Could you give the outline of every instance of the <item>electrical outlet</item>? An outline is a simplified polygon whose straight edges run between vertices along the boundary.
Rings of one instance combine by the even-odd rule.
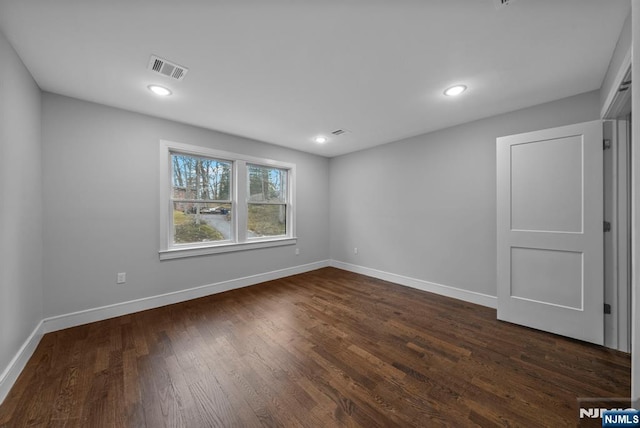
[[[295,250],[295,255],[300,255],[300,250],[301,249],[297,248]]]
[[[126,283],[126,272],[122,272],[117,274],[117,279],[116,283],[118,284],[122,284]]]
[[[354,247],[354,254],[356,254],[357,256],[358,252],[358,248],[356,247]]]

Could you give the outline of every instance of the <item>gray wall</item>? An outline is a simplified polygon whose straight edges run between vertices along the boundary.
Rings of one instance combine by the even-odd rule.
[[[42,318],[42,187],[41,152],[41,97],[39,89],[15,52],[1,33],[0,36],[0,330],[0,375]]]
[[[325,260],[329,259],[328,180],[328,159],[246,139],[52,94],[43,93],[44,213],[44,276],[46,280],[44,294],[44,316],[48,317],[161,294]],[[289,246],[165,261],[159,261],[159,139],[204,146],[227,151],[295,163],[297,167],[297,228],[299,256],[295,256],[293,247]],[[116,272],[127,272],[127,284],[115,285]]]
[[[461,289],[496,296],[496,137],[598,119],[600,107],[598,90],[585,94],[485,119],[332,159],[330,163],[331,255],[334,260]],[[354,254],[353,247],[358,247],[358,255]]]

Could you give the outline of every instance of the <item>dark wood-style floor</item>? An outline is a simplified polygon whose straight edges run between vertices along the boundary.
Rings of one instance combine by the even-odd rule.
[[[578,397],[622,397],[630,395],[630,357],[626,354],[497,321],[495,310],[407,288],[335,269],[329,268],[200,299],[47,334],[0,409],[0,427],[46,426],[63,427],[255,427],[259,426],[312,427],[355,426],[367,427],[494,426],[576,426],[578,419]]]

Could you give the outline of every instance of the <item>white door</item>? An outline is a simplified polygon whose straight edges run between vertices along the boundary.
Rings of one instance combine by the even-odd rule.
[[[603,170],[602,121],[585,123],[497,138],[497,269],[498,319],[598,344],[603,344],[604,321],[603,314]]]

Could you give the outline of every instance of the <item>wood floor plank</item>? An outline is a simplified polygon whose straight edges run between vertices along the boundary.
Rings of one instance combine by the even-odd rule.
[[[327,268],[178,304],[46,334],[0,409],[0,428],[39,426],[60,427],[401,427],[577,426],[579,397],[624,397],[630,395],[630,355],[496,320],[495,310],[332,268]]]

